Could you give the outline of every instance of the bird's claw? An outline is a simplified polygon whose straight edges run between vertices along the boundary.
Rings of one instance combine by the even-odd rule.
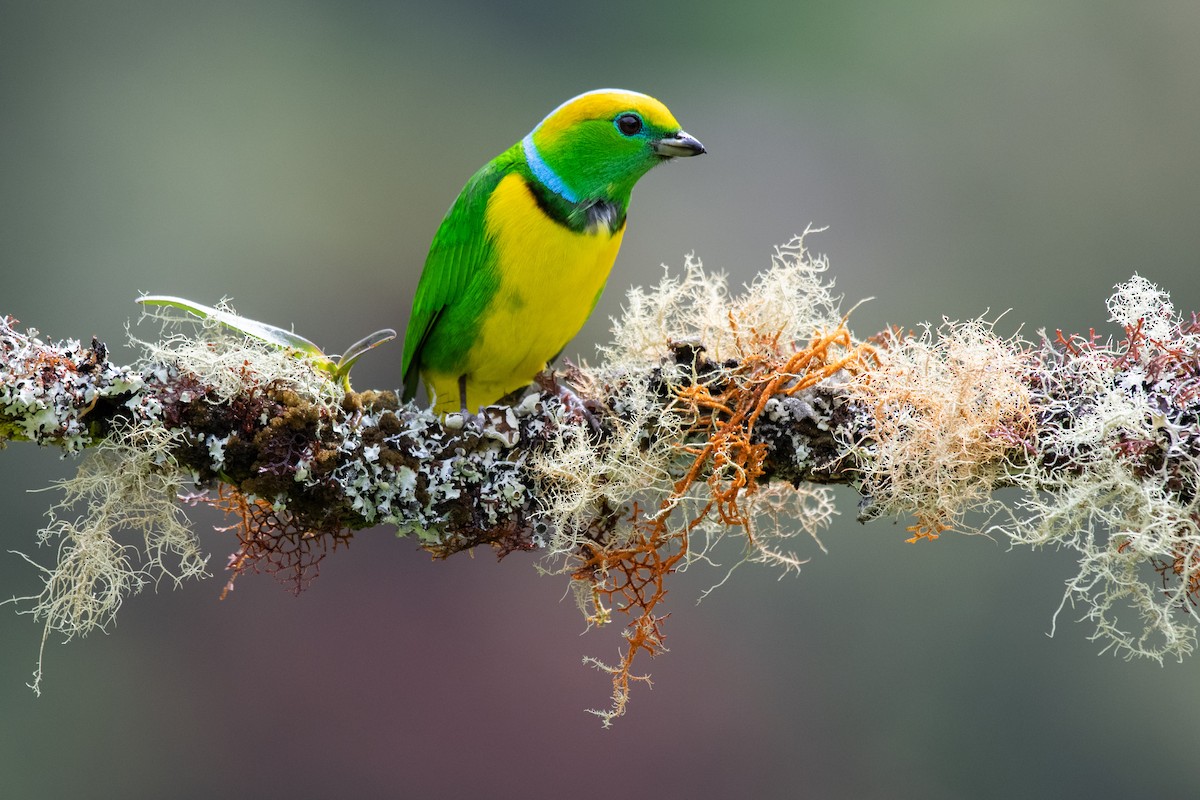
[[[594,433],[598,435],[602,433],[602,427],[598,418],[588,404],[595,406],[594,402],[580,396],[568,386],[559,382],[554,371],[547,369],[535,375],[535,382],[544,393],[555,396],[560,402],[564,409],[564,418],[571,421],[586,421]]]

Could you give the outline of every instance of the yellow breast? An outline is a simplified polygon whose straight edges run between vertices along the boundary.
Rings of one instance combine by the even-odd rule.
[[[473,410],[529,383],[582,327],[601,293],[617,254],[625,228],[612,233],[605,227],[591,232],[578,233],[552,220],[539,207],[522,177],[511,173],[498,184],[487,204],[485,226],[496,250],[500,280],[498,290],[483,314],[479,335],[467,359],[468,409]]]

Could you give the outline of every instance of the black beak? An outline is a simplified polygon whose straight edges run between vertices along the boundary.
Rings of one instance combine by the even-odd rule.
[[[656,153],[665,157],[690,157],[705,153],[706,149],[699,140],[681,130],[673,136],[664,138],[653,142],[653,147]]]

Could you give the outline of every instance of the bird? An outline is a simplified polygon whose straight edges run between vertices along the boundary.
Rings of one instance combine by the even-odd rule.
[[[707,152],[701,142],[684,131],[665,105],[649,95],[621,89],[598,89],[581,94],[559,105],[519,141],[486,164],[470,178],[446,214],[434,236],[417,287],[405,335],[402,366],[405,401],[414,398],[421,377],[437,414],[457,412],[471,413],[525,387],[552,362],[583,325],[601,295],[623,239],[632,188],[645,173],[660,163]]]

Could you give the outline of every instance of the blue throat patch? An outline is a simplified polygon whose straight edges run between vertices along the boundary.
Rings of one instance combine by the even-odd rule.
[[[578,195],[569,188],[562,179],[542,158],[533,141],[532,131],[523,138],[522,145],[527,162],[534,176],[548,189],[569,202],[574,203],[579,203]]]

